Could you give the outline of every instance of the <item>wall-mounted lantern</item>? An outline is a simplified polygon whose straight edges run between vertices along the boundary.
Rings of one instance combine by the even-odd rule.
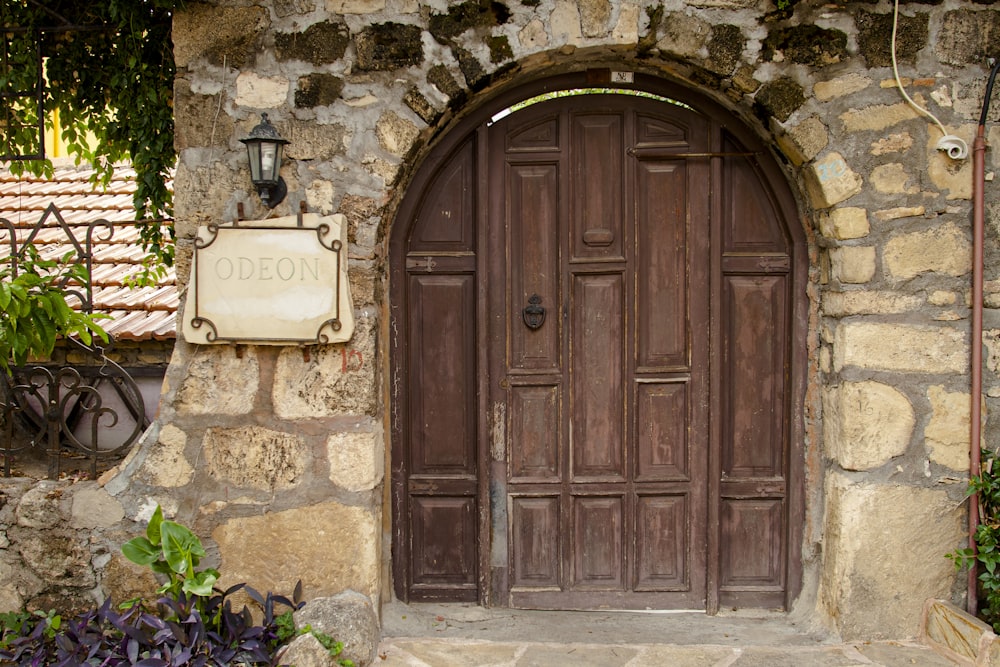
[[[280,136],[274,126],[270,123],[267,113],[261,113],[262,121],[252,129],[248,137],[239,140],[247,146],[252,181],[264,205],[269,208],[274,208],[284,199],[287,193],[286,183],[279,175],[282,158],[283,146],[290,142]]]

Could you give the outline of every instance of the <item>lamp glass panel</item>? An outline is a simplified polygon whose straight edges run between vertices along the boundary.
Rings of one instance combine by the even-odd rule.
[[[280,154],[277,143],[267,142],[262,142],[260,147],[261,155],[261,180],[274,182],[277,181],[277,173],[280,166]]]
[[[261,179],[261,144],[257,141],[247,141],[246,144],[251,175],[251,181],[257,184]]]

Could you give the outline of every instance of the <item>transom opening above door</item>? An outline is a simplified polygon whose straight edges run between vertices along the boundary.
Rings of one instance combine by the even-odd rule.
[[[575,88],[553,91],[534,96],[512,105],[498,112],[491,117],[486,126],[490,126],[513,113],[538,103],[561,98],[589,95],[622,95],[645,98],[674,105],[690,111],[695,111],[692,107],[678,100],[658,95],[641,90],[605,87],[587,87],[585,88]]]

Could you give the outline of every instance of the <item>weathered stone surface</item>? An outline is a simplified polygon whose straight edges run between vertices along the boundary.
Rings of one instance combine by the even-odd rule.
[[[554,41],[559,44],[578,44],[583,38],[578,3],[567,0],[556,0],[549,18],[550,33]]]
[[[119,552],[114,552],[101,574],[101,587],[115,603],[120,603],[140,597],[150,601],[156,599],[156,592],[160,585],[148,567],[140,566],[130,561]]]
[[[996,45],[1000,37],[1000,11],[976,11],[965,9],[946,11],[938,38],[935,43],[935,52],[943,62],[955,65],[982,64],[989,57],[996,57]]]
[[[780,62],[787,61],[798,64],[804,64],[819,67],[839,62],[847,56],[847,34],[838,29],[825,29],[809,23],[800,25],[781,27],[772,29],[762,43],[761,57],[768,62],[773,61]]]
[[[583,35],[587,37],[597,37],[606,34],[612,10],[612,3],[608,0],[580,0],[579,4],[580,8],[580,17]]]
[[[297,60],[311,63],[314,67],[336,62],[343,57],[350,42],[350,32],[346,24],[323,21],[309,26],[302,32],[287,33],[279,32],[274,34],[276,59],[284,61]]]
[[[344,153],[347,140],[347,131],[345,127],[339,124],[320,124],[295,121],[290,123],[286,137],[292,142],[285,147],[285,155],[291,160],[328,160]]]
[[[274,10],[276,15],[280,17],[286,17],[291,15],[300,13],[305,14],[316,10],[316,0],[274,0]]]
[[[308,601],[304,607],[294,613],[294,619],[297,629],[307,626],[329,635],[342,642],[344,647],[341,657],[352,660],[356,665],[369,665],[375,660],[375,652],[380,636],[378,619],[370,599],[362,594],[352,591],[346,591],[335,596],[320,598]]]
[[[819,160],[809,165],[805,172],[806,185],[813,204],[817,209],[829,208],[861,192],[863,185],[863,179],[848,166],[842,155],[832,151]]]
[[[440,113],[434,106],[414,85],[409,89],[404,97],[404,103],[426,123],[431,124],[440,116]]]
[[[352,432],[331,434],[327,440],[327,450],[330,468],[329,478],[335,484],[350,491],[357,491],[373,489],[381,483],[384,471],[385,450],[383,437],[380,429],[373,432]]]
[[[308,632],[293,639],[288,645],[281,649],[277,657],[279,665],[293,665],[297,667],[337,667],[339,659],[331,655],[329,650],[324,647],[315,636]],[[340,641],[341,634],[336,633],[331,636]],[[370,664],[363,662],[354,664],[365,665]]]
[[[839,117],[844,124],[844,128],[847,132],[876,131],[881,131],[899,123],[919,117],[919,113],[911,106],[904,102],[890,105],[873,105],[858,109],[853,109],[842,113]]]
[[[802,87],[790,77],[782,77],[773,81],[763,84],[754,98],[756,104],[763,112],[764,117],[773,117],[782,122],[788,120],[792,113],[802,106],[806,100]]]
[[[185,8],[184,12],[176,12],[173,21],[174,60],[178,69],[190,67],[197,60],[203,58],[211,65],[241,69],[255,62],[256,54],[262,51],[263,34],[270,24],[266,9],[260,6],[244,7],[220,7],[199,3]]]
[[[513,53],[508,39],[505,35],[487,37],[487,43],[490,53],[490,62],[496,64],[504,62],[513,58]]]
[[[461,35],[468,30],[478,28],[487,28],[505,23],[509,17],[509,12],[505,6],[498,3],[481,2],[476,0],[466,0],[466,2],[458,3],[449,6],[447,13],[435,13],[430,16],[428,27],[429,31],[437,41],[443,44],[452,44],[455,38]]]
[[[383,149],[396,156],[403,157],[408,153],[419,136],[419,129],[410,121],[401,117],[393,112],[387,112],[380,117],[376,124],[376,134]]]
[[[911,438],[915,421],[913,408],[906,396],[891,386],[873,381],[845,382],[839,386],[827,389],[824,395],[824,441],[827,455],[846,470],[867,470],[880,466],[905,453]]]
[[[114,526],[124,518],[125,514],[122,505],[104,489],[93,482],[82,482],[73,486],[70,527],[87,529],[100,528],[108,528]]]
[[[4,582],[0,589],[0,613],[21,611],[24,609],[25,601],[39,594],[43,589],[45,584],[39,577],[25,567],[13,553],[3,549],[0,553],[0,582]]]
[[[827,126],[816,116],[811,116],[790,129],[786,133],[777,135],[777,143],[787,157],[796,165],[800,165],[812,159],[829,144],[829,136]]]
[[[813,91],[816,98],[821,101],[825,101],[853,94],[865,89],[873,83],[872,79],[860,73],[853,72],[825,81],[816,82],[813,87]]]
[[[326,8],[328,12],[336,14],[363,14],[379,12],[385,9],[386,5],[386,0],[326,0]]]
[[[235,132],[235,125],[232,118],[227,114],[215,114],[219,103],[218,94],[196,94],[191,89],[190,82],[186,79],[179,77],[174,81],[174,120],[175,126],[174,141],[177,151],[193,147],[226,146]]]
[[[971,199],[973,194],[973,159],[955,160],[948,157],[944,152],[937,149],[937,142],[941,134],[935,130],[928,142],[928,162],[927,173],[935,187],[943,191],[947,191],[947,200],[954,200],[961,199],[966,200]],[[964,126],[957,129],[950,130],[950,133],[958,136],[965,140],[970,149],[970,157],[975,132],[972,126]]]
[[[926,272],[936,272],[954,276],[966,275],[971,269],[971,244],[965,231],[953,222],[924,231],[893,236],[886,244],[883,254],[883,262],[886,273],[894,279],[903,280],[911,278]]]
[[[869,282],[875,276],[876,268],[876,250],[874,246],[844,246],[844,247],[830,249],[831,270],[833,277],[840,282],[857,284]]]
[[[626,44],[633,44],[638,42],[638,27],[640,10],[637,4],[626,2],[620,3],[619,17],[612,31],[612,39],[616,42]]]
[[[739,26],[728,24],[718,24],[712,26],[708,47],[709,58],[707,65],[710,70],[718,74],[725,76],[732,74],[739,62],[745,48],[746,39]]]
[[[303,442],[292,434],[276,432],[256,425],[234,429],[213,428],[206,432],[203,445],[206,465],[209,475],[242,488],[274,491],[292,487],[298,482],[306,466],[309,452]]]
[[[843,322],[837,327],[834,345],[834,363],[837,370],[850,366],[869,369],[918,373],[962,373],[967,369],[969,351],[965,333],[952,327],[862,322]]]
[[[824,552],[820,588],[820,603],[837,622],[844,639],[884,639],[911,636],[918,626],[923,601],[929,597],[949,597],[954,575],[954,565],[941,555],[953,550],[963,539],[963,508],[943,491],[905,486],[855,482],[840,474],[831,474],[827,477]]]
[[[866,209],[857,207],[840,207],[819,215],[821,233],[828,237],[842,240],[860,238],[867,236],[871,232]]]
[[[855,20],[858,30],[857,40],[860,53],[870,68],[890,66],[893,25],[892,11],[886,14],[876,14],[865,11],[860,11],[855,14]],[[918,52],[928,44],[928,13],[917,13],[911,17],[900,12],[896,37],[896,58],[899,63],[914,63]]]
[[[273,396],[276,414],[285,419],[317,418],[339,414],[375,415],[375,371],[374,320],[362,317],[357,320],[354,337],[350,344],[323,346],[306,362],[299,351],[293,348],[283,352],[278,361]]]
[[[932,410],[930,421],[924,431],[925,443],[931,461],[955,470],[969,470],[970,416],[971,412],[970,395],[966,392],[950,392],[944,387],[935,385],[928,388],[927,392]]]
[[[996,638],[991,627],[973,616],[947,602],[939,600],[929,600],[925,604],[924,617],[921,629],[921,639],[940,652],[943,647],[975,662],[979,654],[980,641],[985,637],[989,641]]]
[[[63,524],[66,518],[61,509],[61,501],[67,484],[55,481],[43,480],[23,493],[16,508],[16,517],[17,525],[27,528],[38,529],[54,528]]]
[[[298,108],[312,108],[331,105],[340,99],[344,86],[344,80],[331,74],[319,73],[312,73],[298,79],[294,95],[294,105]]]
[[[828,292],[823,295],[822,310],[825,315],[832,317],[842,317],[863,314],[895,314],[916,311],[921,307],[921,299],[916,296],[884,291],[859,290],[847,292]]]
[[[891,134],[887,137],[879,139],[872,143],[871,152],[873,156],[879,156],[891,153],[905,153],[913,144],[913,140],[910,134],[905,132]]]
[[[435,65],[428,70],[427,81],[433,85],[444,94],[451,98],[458,98],[463,94],[463,90],[448,68],[443,65]]]
[[[258,590],[290,594],[300,578],[303,584],[303,597],[307,599],[333,595],[348,590],[357,591],[372,598],[378,593],[381,522],[379,515],[365,508],[346,506],[333,501],[283,511],[271,512],[264,515],[232,519],[213,530],[212,536],[218,545],[222,563],[223,586],[245,581]]]
[[[281,76],[269,77],[260,76],[252,72],[244,72],[237,76],[236,83],[236,104],[242,107],[261,109],[277,108],[285,105],[290,88],[290,81],[286,78]]]
[[[200,346],[193,349],[186,366],[187,374],[176,396],[175,407],[179,414],[224,414],[228,415],[245,414],[251,411],[259,380],[259,369],[255,350],[251,347],[243,349],[241,357],[230,347]]]
[[[880,222],[885,222],[910,217],[921,217],[927,212],[924,206],[914,206],[912,207],[900,207],[878,210],[873,213],[873,217]]]
[[[707,21],[699,17],[682,12],[672,12],[666,14],[663,21],[664,27],[664,34],[656,46],[662,51],[685,56],[694,56],[706,45],[711,34],[712,25]]]
[[[913,182],[913,177],[901,163],[889,163],[875,167],[871,174],[871,183],[876,191],[888,194],[914,194],[919,192],[919,186]]]
[[[151,485],[167,488],[175,488],[183,486],[190,482],[194,474],[194,469],[185,457],[185,449],[187,442],[187,435],[181,430],[172,424],[167,424],[162,427],[155,447],[151,447],[139,473],[138,477]]]
[[[524,26],[518,33],[518,39],[522,47],[527,50],[534,50],[544,48],[549,43],[548,34],[542,21],[534,19]]]
[[[358,61],[358,68],[363,71],[389,71],[422,64],[424,58],[423,47],[421,40],[421,29],[417,26],[390,22],[369,26],[360,32],[355,39]]]
[[[97,582],[94,573],[90,566],[90,553],[85,544],[72,535],[59,532],[34,532],[22,537],[18,542],[18,550],[25,564],[36,574],[48,584],[78,587],[91,587]]]

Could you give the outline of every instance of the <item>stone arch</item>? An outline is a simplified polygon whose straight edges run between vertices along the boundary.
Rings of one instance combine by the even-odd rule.
[[[789,163],[753,117],[753,104],[747,97],[736,104],[718,91],[709,91],[697,82],[719,79],[699,67],[685,63],[651,63],[610,57],[607,48],[575,53],[573,59],[554,53],[555,65],[535,66],[531,59],[511,67],[493,83],[429,131],[427,144],[414,152],[407,170],[399,180],[387,218],[392,221],[386,237],[389,253],[391,295],[406,277],[406,265],[400,257],[407,230],[403,227],[418,205],[415,194],[423,191],[436,176],[433,167],[477,131],[496,112],[538,94],[560,88],[611,86],[610,71],[630,71],[635,82],[627,87],[682,101],[713,119],[728,119],[723,124],[727,140],[712,149],[718,153],[755,152],[754,171],[761,184],[765,204],[781,217],[793,251],[788,269],[796,291],[790,309],[791,353],[788,360],[789,378],[789,476],[787,490],[788,534],[787,583],[780,605],[789,608],[800,593],[803,579],[803,530],[807,513],[815,515],[816,509],[806,507],[805,474],[806,456],[815,457],[815,433],[807,431],[805,415],[810,362],[807,357],[808,340],[812,338],[810,306],[806,293],[810,270],[810,232],[803,226],[802,204],[786,168]],[[400,401],[400,351],[391,339],[386,342],[386,357],[390,362],[387,403],[393,407]],[[396,406],[390,409],[389,455],[392,470],[398,473],[403,452],[397,444],[402,427]],[[397,331],[395,296],[390,296],[388,304],[391,331]],[[393,521],[401,520],[399,502],[392,490]],[[719,608],[718,590],[709,594],[708,610]],[[393,571],[398,580],[402,573],[394,564]]]

